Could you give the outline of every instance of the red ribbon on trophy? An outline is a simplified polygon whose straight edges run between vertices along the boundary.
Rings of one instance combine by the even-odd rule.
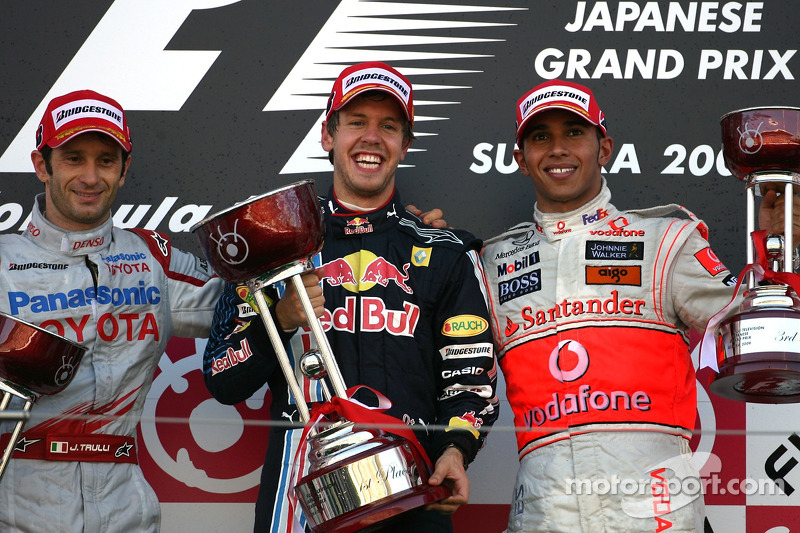
[[[719,371],[715,336],[715,332],[718,326],[729,314],[732,308],[738,305],[738,299],[742,282],[752,272],[755,284],[766,281],[772,284],[783,284],[788,285],[800,295],[800,275],[792,273],[773,271],[770,267],[766,248],[767,234],[766,230],[759,230],[751,233],[756,262],[748,265],[740,272],[731,301],[708,321],[701,341],[696,349],[699,353],[700,369],[708,367],[717,372]]]

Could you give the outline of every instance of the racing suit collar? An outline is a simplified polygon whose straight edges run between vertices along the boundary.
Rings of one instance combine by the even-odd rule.
[[[327,198],[326,207],[331,213],[329,220],[334,235],[338,237],[358,237],[365,234],[382,232],[392,228],[397,224],[404,210],[398,191],[395,189],[393,195],[385,205],[373,210],[363,212],[355,211],[345,206],[336,199],[333,189],[332,187]]]
[[[70,232],[56,226],[47,220],[42,212],[45,201],[43,192],[36,196],[30,222],[23,234],[28,239],[38,246],[50,251],[71,256],[80,256],[92,252],[97,252],[108,248],[111,243],[113,222],[111,217],[99,226],[90,230]]]
[[[577,209],[566,213],[545,213],[539,210],[537,203],[534,208],[534,220],[538,231],[543,234],[548,241],[555,241],[579,233],[604,227],[615,218],[618,212],[614,206],[610,203],[611,193],[603,176],[601,191],[595,198]]]

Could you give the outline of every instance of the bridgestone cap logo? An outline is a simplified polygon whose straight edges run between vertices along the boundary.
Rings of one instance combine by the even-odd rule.
[[[407,106],[411,88],[403,81],[384,69],[373,68],[359,71],[354,73],[342,82],[343,91],[346,95],[352,91],[364,85],[381,86],[387,87],[400,96]]]
[[[60,129],[67,123],[74,120],[90,118],[98,118],[115,123],[120,130],[123,130],[123,111],[102,101],[88,99],[71,102],[52,111],[52,119],[56,130]]]
[[[561,102],[574,104],[575,110],[580,112],[582,109],[582,114],[588,116],[590,97],[586,92],[567,86],[548,86],[530,95],[525,101],[520,104],[520,116],[524,118],[533,110],[545,104],[553,102]]]

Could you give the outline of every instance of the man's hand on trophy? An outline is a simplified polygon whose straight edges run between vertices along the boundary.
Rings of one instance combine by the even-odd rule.
[[[783,183],[761,183],[760,190],[763,198],[759,207],[759,212],[758,216],[759,228],[765,230],[769,233],[774,234],[783,234],[784,226],[784,215],[785,195],[782,194],[783,188]],[[792,226],[793,229],[792,234],[793,242],[795,246],[800,243],[800,195],[800,191],[796,186],[793,197]]]
[[[444,229],[448,227],[445,218],[444,220],[442,210],[435,208],[427,212],[423,213],[421,209],[417,208],[413,205],[409,205],[405,208],[413,214],[421,218],[424,223],[438,229]]]
[[[464,458],[461,451],[455,447],[448,447],[436,462],[433,473],[427,481],[432,485],[437,486],[443,484],[449,488],[451,492],[450,496],[436,503],[430,504],[425,509],[433,510],[448,514],[454,513],[460,506],[468,503],[469,493],[469,481],[464,466]]]
[[[293,331],[299,327],[308,325],[308,320],[304,312],[302,304],[293,283],[286,283],[286,290],[283,296],[276,305],[275,312],[279,327],[285,331]],[[324,316],[324,298],[319,275],[316,270],[303,274],[301,277],[317,318]]]

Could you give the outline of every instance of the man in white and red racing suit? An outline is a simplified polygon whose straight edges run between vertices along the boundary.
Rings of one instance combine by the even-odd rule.
[[[103,118],[122,111],[115,101],[87,90],[53,100],[76,111],[56,129],[62,143],[52,149],[49,177],[39,151],[35,152],[41,179],[47,181],[48,193],[37,195],[29,225],[23,234],[0,235],[0,311],[39,326],[80,344],[87,349],[69,385],[61,392],[39,398],[0,483],[0,530],[4,532],[157,532],[160,524],[160,507],[137,462],[136,429],[156,367],[171,336],[206,337],[223,281],[214,277],[206,261],[172,247],[167,237],[153,230],[125,230],[116,227],[99,197],[120,180],[120,166],[131,146],[126,127]],[[0,424],[4,450],[13,422]],[[125,153],[111,137],[111,129],[124,140]],[[58,215],[69,230],[50,221]],[[23,401],[15,397],[10,408],[19,409]],[[38,149],[46,151],[47,134]],[[88,216],[97,216],[99,222],[87,222]]]
[[[689,440],[696,418],[696,379],[688,341],[688,330],[703,331],[708,320],[732,300],[736,279],[709,248],[706,225],[677,205],[619,212],[610,202],[611,193],[599,171],[609,160],[613,145],[606,133],[604,117],[588,87],[556,79],[535,87],[517,102],[517,161],[523,173],[532,178],[537,196],[533,222],[523,223],[486,242],[482,254],[491,300],[492,326],[516,426],[520,464],[508,523],[508,532],[703,531],[704,511],[698,468],[692,464]]]
[[[444,449],[453,444],[464,454],[466,464],[473,460],[497,414],[495,358],[477,254],[481,243],[465,231],[432,229],[403,209],[397,194],[382,209],[356,214],[338,204],[332,194],[322,200],[327,228],[324,245],[315,261],[321,266],[326,308],[322,323],[347,386],[366,385],[383,394],[394,403],[386,413],[412,426],[431,460],[435,462]],[[298,422],[298,415],[261,320],[253,311],[254,305],[246,288],[228,284],[219,302],[204,360],[204,377],[213,396],[227,405],[246,400],[267,382],[271,393],[271,419]],[[292,518],[286,497],[286,485],[302,430],[287,430],[285,425],[272,427],[256,508],[256,531],[284,532]],[[294,362],[314,343],[309,328],[301,328],[293,335],[286,334],[289,353]],[[296,373],[309,402],[325,401],[319,385]],[[449,517],[430,511],[421,513],[422,527],[429,521],[449,521]],[[376,403],[371,393],[360,393],[355,397],[370,406]],[[431,431],[428,426],[445,425],[458,431]],[[397,522],[397,532],[409,526]]]
[[[696,417],[696,389],[694,368],[688,350],[687,328],[702,330],[708,318],[730,301],[735,279],[714,255],[704,237],[705,225],[674,206],[641,211],[619,212],[610,202],[611,192],[604,186],[600,195],[576,211],[554,214],[535,211],[534,222],[521,224],[486,243],[483,255],[492,301],[492,318],[498,345],[498,357],[507,386],[507,396],[514,412],[521,466],[510,521],[532,518],[536,527],[526,521],[512,531],[596,531],[579,520],[585,514],[621,526],[608,531],[638,531],[624,508],[596,504],[597,495],[568,493],[571,480],[630,478],[656,481],[667,476],[660,468],[678,469],[690,452],[687,442]],[[639,515],[631,500],[631,517],[647,517],[656,524],[649,486]],[[687,511],[702,518],[703,514],[688,504]],[[671,210],[683,218],[664,217]],[[568,510],[575,508],[582,511],[569,516]],[[680,511],[673,501],[671,513]]]

